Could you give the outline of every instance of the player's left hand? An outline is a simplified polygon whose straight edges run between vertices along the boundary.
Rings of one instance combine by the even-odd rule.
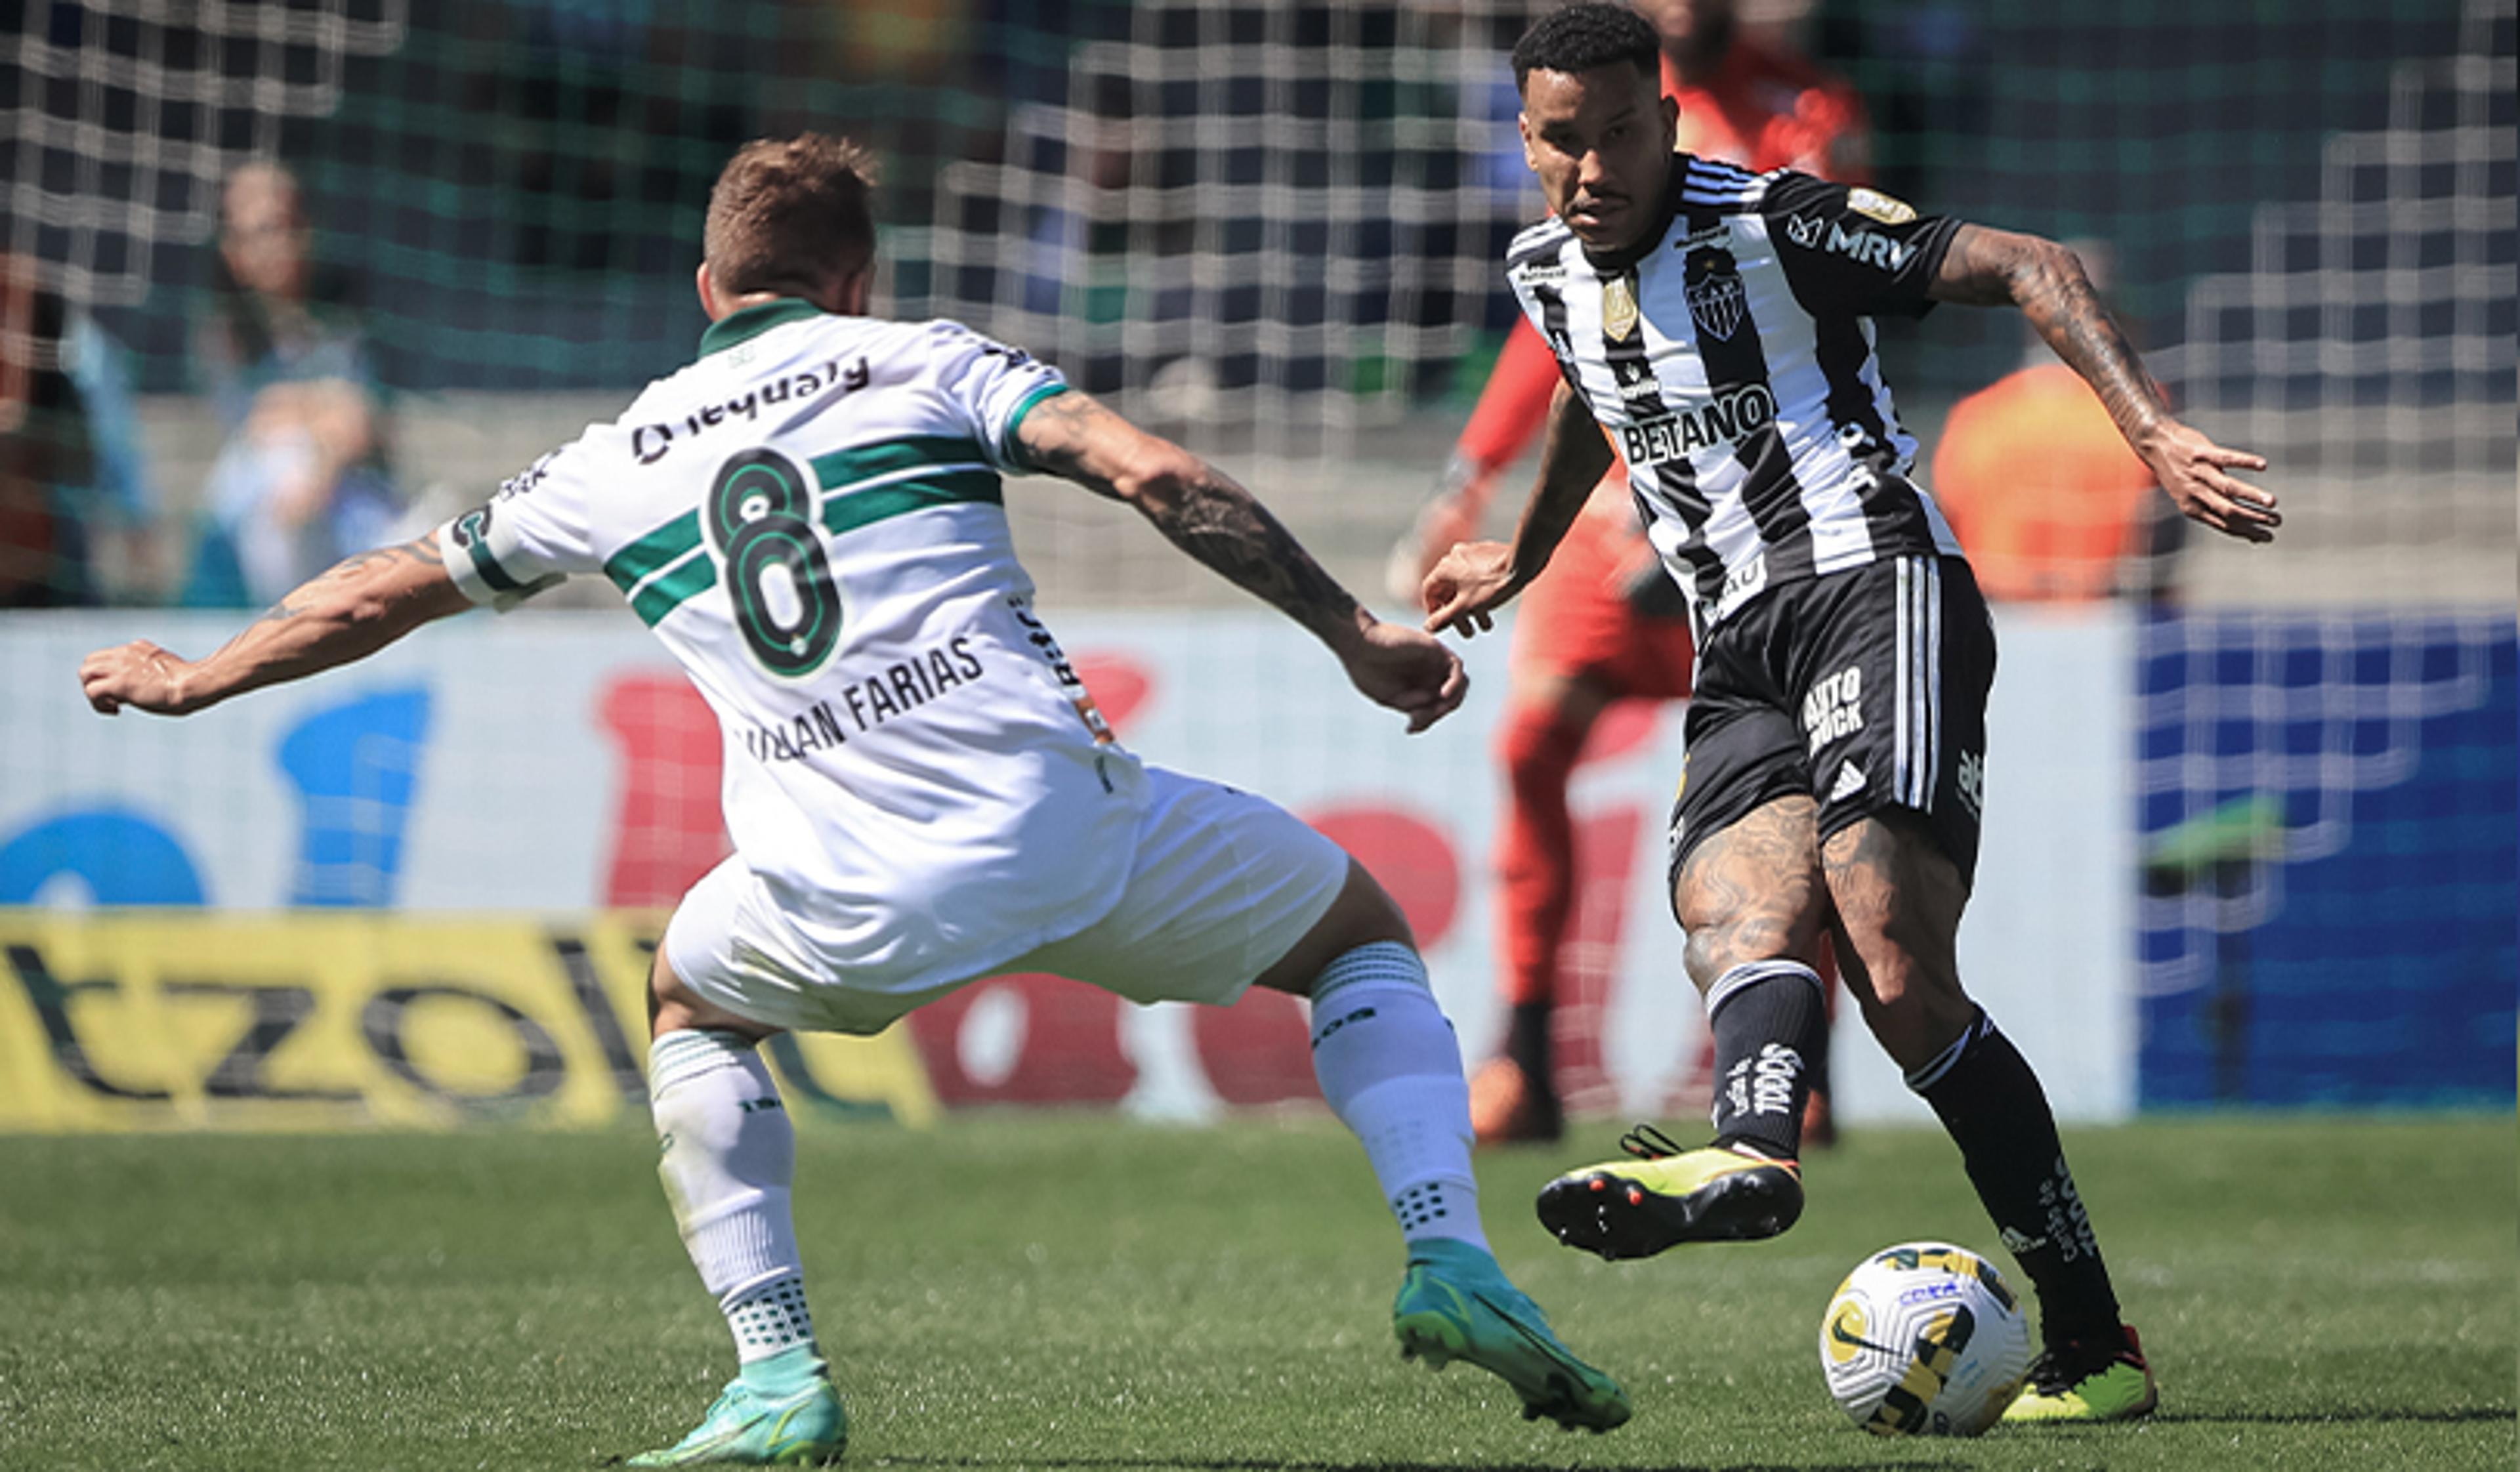
[[[2220,446],[2195,429],[2176,421],[2166,421],[2138,449],[2164,490],[2186,516],[2223,534],[2254,543],[2271,542],[2281,521],[2272,492],[2240,480],[2228,472],[2234,469],[2263,471],[2269,464],[2262,456]]]
[[[1467,689],[1467,676],[1457,654],[1432,637],[1405,626],[1376,621],[1363,629],[1361,640],[1344,655],[1348,674],[1358,690],[1375,702],[1409,716],[1409,734],[1420,733],[1460,706]]]
[[[1520,590],[1513,574],[1512,547],[1497,541],[1460,543],[1447,552],[1427,576],[1419,594],[1428,615],[1422,626],[1429,634],[1448,629],[1466,639],[1492,629],[1494,611]]]
[[[184,677],[192,663],[148,641],[137,641],[90,653],[80,667],[81,690],[94,710],[110,717],[126,705],[156,714],[184,715],[194,708],[184,694]]]

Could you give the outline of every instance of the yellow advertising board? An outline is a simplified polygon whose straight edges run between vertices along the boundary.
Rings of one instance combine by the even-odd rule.
[[[482,1123],[563,1128],[599,1127],[646,1115],[646,980],[662,914],[610,913],[569,918],[439,916],[349,912],[251,915],[189,911],[0,912],[0,1133],[210,1129],[296,1131],[377,1127],[436,1128]],[[932,1120],[936,1105],[916,1050],[899,1029],[874,1039],[785,1035],[764,1046],[795,1112],[919,1124]]]

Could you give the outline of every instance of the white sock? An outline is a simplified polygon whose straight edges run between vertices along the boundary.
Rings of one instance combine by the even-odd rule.
[[[1472,1141],[1467,1090],[1455,1032],[1430,992],[1422,959],[1412,948],[1395,942],[1376,942],[1353,949],[1331,961],[1317,979],[1312,998],[1312,1050],[1316,1075],[1327,1102],[1359,1138],[1407,1240],[1449,1237],[1487,1250],[1470,1162]]]
[[[742,1362],[753,1362],[814,1342],[790,1210],[794,1158],[794,1133],[771,1074],[752,1044],[735,1033],[678,1029],[654,1040],[649,1057],[652,1109],[662,1146],[658,1169],[690,1257],[728,1319]]]

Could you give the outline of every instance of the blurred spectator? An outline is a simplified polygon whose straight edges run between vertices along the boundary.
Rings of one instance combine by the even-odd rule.
[[[1946,424],[1932,467],[1931,491],[1964,547],[1986,596],[1995,601],[2081,602],[2125,596],[2156,601],[2170,596],[2170,571],[2185,522],[2131,449],[2091,388],[2033,335],[2025,366],[1957,404]],[[2111,274],[2111,250],[2101,242],[2070,242],[2098,290],[2106,291]]]
[[[76,392],[89,444],[89,483],[82,520],[93,592],[99,602],[123,604],[163,602],[175,592],[174,545],[148,468],[128,352],[90,313],[72,305],[68,314],[63,366]]]
[[[196,362],[228,436],[203,487],[208,522],[197,558],[186,602],[212,604],[273,602],[347,554],[382,543],[397,519],[397,499],[386,466],[383,417],[358,318],[344,282],[313,261],[310,226],[295,178],[275,163],[254,162],[235,170],[225,184],[208,316],[197,333]]]
[[[64,363],[68,313],[63,297],[44,284],[34,263],[21,256],[0,255],[0,607],[72,606],[96,602],[89,566],[88,527],[94,458],[82,402]]]
[[[1869,130],[1862,104],[1852,87],[1798,57],[1744,31],[1734,0],[1637,0],[1635,8],[1655,25],[1663,40],[1665,90],[1682,102],[1677,147],[1685,153],[1730,160],[1759,170],[1789,166],[1839,182],[1867,182],[1870,166]]]

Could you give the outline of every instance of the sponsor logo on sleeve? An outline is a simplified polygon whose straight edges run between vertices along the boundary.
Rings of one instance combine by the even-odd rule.
[[[1848,231],[1842,223],[1833,222],[1829,225],[1825,248],[1830,252],[1843,255],[1861,264],[1891,273],[1902,270],[1913,254],[1915,247],[1869,230]]]
[[[1857,187],[1849,191],[1847,206],[1850,210],[1885,224],[1894,225],[1909,223],[1917,217],[1915,209],[1903,201],[1868,188]]]
[[[560,452],[552,451],[541,456],[522,471],[503,482],[497,494],[501,498],[522,495],[530,492],[542,481]]]

